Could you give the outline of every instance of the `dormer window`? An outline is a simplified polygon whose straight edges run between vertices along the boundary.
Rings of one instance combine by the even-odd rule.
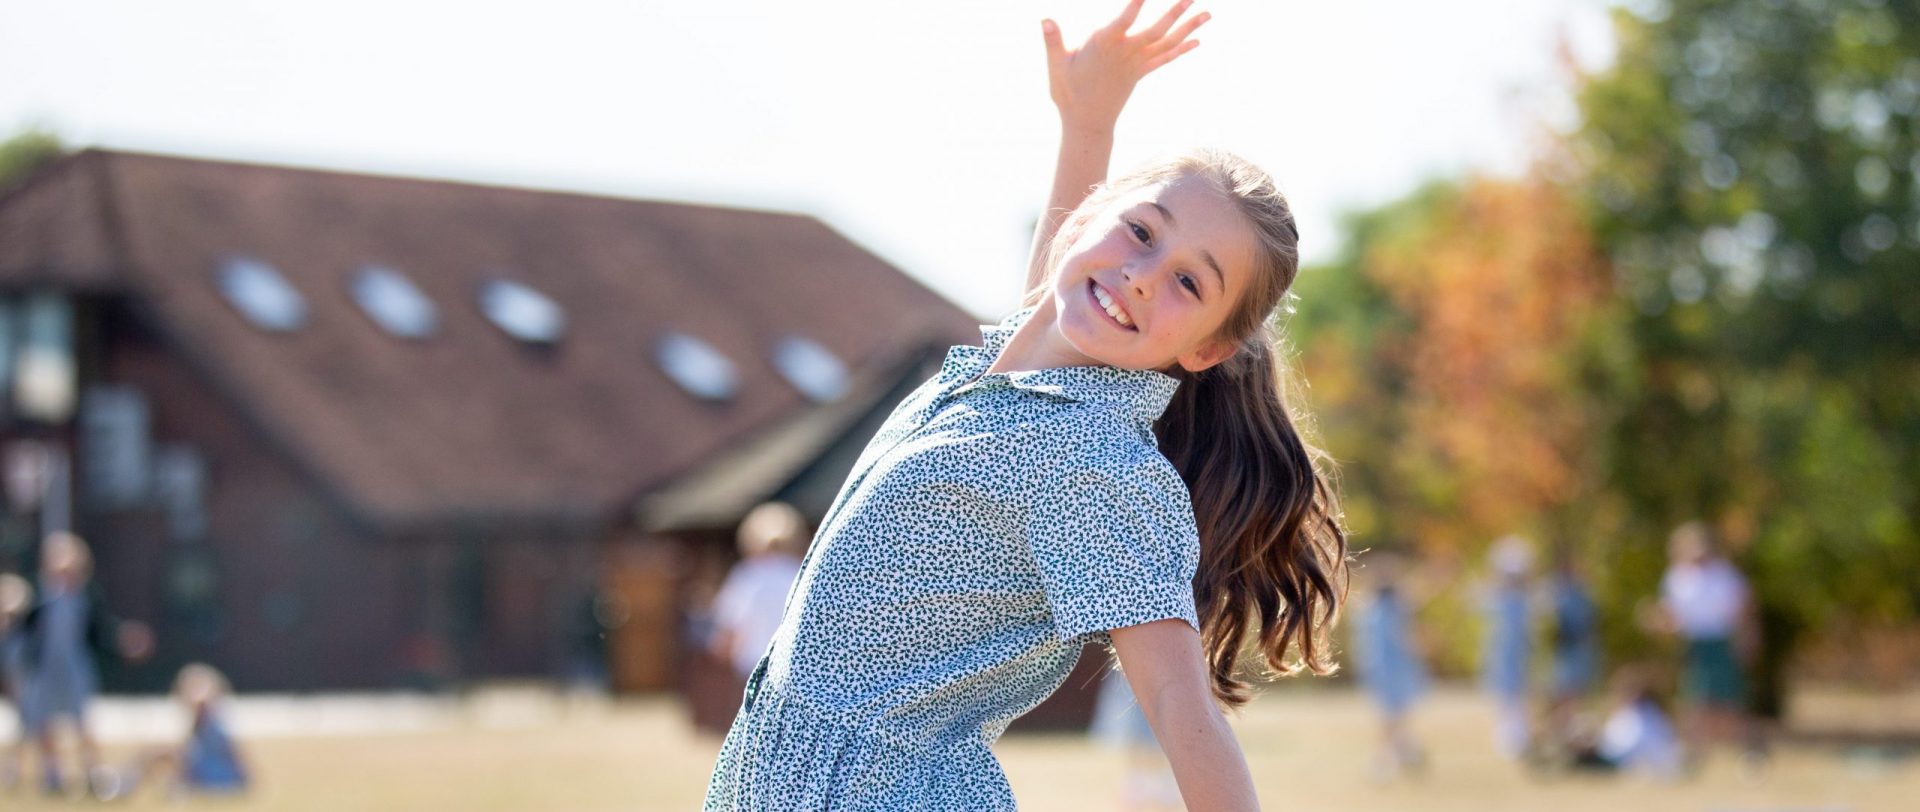
[[[685,333],[671,332],[662,337],[656,347],[656,357],[662,368],[671,379],[689,393],[704,400],[723,401],[731,398],[738,389],[739,375],[733,362],[706,342]]]
[[[528,343],[543,344],[555,344],[564,334],[566,321],[564,311],[554,300],[524,284],[507,280],[493,280],[482,286],[479,296],[479,306],[488,319],[512,337]]]
[[[384,266],[368,265],[355,274],[351,282],[351,294],[370,319],[386,331],[401,338],[420,339],[430,336],[437,328],[437,311],[432,301],[402,273]]]
[[[307,308],[302,295],[267,262],[247,257],[230,257],[222,262],[216,272],[216,283],[228,302],[249,321],[261,329],[277,332],[288,332],[304,326],[307,316]]]
[[[779,340],[774,349],[773,359],[776,367],[790,384],[811,400],[823,403],[835,400],[843,395],[848,385],[847,367],[830,351],[812,340],[797,336],[789,336]]]

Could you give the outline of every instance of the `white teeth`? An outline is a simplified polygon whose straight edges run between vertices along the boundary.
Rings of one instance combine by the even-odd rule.
[[[1130,326],[1131,322],[1130,318],[1124,313],[1104,290],[1096,285],[1094,289],[1094,294],[1098,302],[1108,314],[1124,326]]]

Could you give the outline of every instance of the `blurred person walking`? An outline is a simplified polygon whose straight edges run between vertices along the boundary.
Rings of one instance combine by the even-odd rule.
[[[1499,754],[1516,760],[1526,756],[1532,743],[1530,668],[1532,653],[1532,600],[1530,574],[1533,557],[1532,546],[1521,536],[1509,535],[1498,540],[1491,546],[1490,559],[1495,579],[1484,599],[1483,612],[1488,631],[1482,661],[1482,683],[1496,704],[1495,743]]]
[[[779,625],[789,592],[800,571],[801,556],[810,537],[804,517],[788,503],[769,502],[752,509],[738,526],[736,540],[741,559],[729,573],[713,600],[713,631],[708,650],[728,662],[740,680],[745,680],[765,653]]]
[[[1384,782],[1403,774],[1420,774],[1426,766],[1426,753],[1411,730],[1409,716],[1412,707],[1426,691],[1428,676],[1415,631],[1414,603],[1405,586],[1401,563],[1398,559],[1375,555],[1366,570],[1373,580],[1371,600],[1357,608],[1353,648],[1360,681],[1380,712],[1382,723],[1381,749],[1374,766],[1374,778]]]
[[[151,635],[143,624],[119,621],[110,614],[99,588],[92,580],[92,557],[85,542],[72,533],[58,532],[46,537],[40,557],[41,569],[40,599],[24,619],[26,688],[24,695],[22,728],[39,743],[42,760],[42,789],[49,794],[63,794],[68,786],[61,772],[56,733],[60,722],[67,722],[76,738],[81,772],[91,791],[93,778],[100,765],[98,747],[90,731],[86,713],[99,684],[99,661],[143,660],[151,650]]]
[[[1711,527],[1700,520],[1679,525],[1669,537],[1669,566],[1661,581],[1656,627],[1678,636],[1683,646],[1681,732],[1691,758],[1701,757],[1715,742],[1734,741],[1745,746],[1745,766],[1755,769],[1765,761],[1766,747],[1759,725],[1746,713],[1747,683],[1743,667],[1757,655],[1759,632],[1756,612],[1746,578],[1720,552]]]

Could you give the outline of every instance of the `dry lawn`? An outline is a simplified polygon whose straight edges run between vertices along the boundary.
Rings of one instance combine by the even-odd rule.
[[[718,741],[689,733],[675,704],[659,699],[577,705],[526,692],[512,702],[490,701],[485,712],[454,709],[395,733],[257,734],[244,743],[259,780],[256,792],[239,802],[173,802],[153,788],[115,806],[123,809],[409,810],[696,810]],[[1675,786],[1590,778],[1533,779],[1491,754],[1487,710],[1469,693],[1449,691],[1422,707],[1417,724],[1432,752],[1432,769],[1424,779],[1376,787],[1366,779],[1375,725],[1363,700],[1347,691],[1295,688],[1264,697],[1235,721],[1267,810],[1491,812],[1496,810],[1754,812],[1920,811],[1920,753],[1786,746],[1759,784],[1741,782],[1730,757],[1717,758],[1695,781]],[[998,750],[1024,810],[1098,810],[1114,808],[1121,769],[1117,756],[1074,735],[1026,735],[1004,739]],[[1917,701],[1841,699],[1812,704],[1863,715],[1869,721],[1914,713]],[[95,804],[22,794],[0,796],[0,810],[68,809]],[[137,745],[122,740],[108,752],[124,759]]]

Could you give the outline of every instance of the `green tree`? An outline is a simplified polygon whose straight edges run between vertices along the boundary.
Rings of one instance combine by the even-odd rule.
[[[1644,587],[1659,566],[1666,529],[1692,516],[1713,520],[1756,582],[1770,621],[1771,652],[1779,660],[1810,631],[1829,641],[1904,626],[1920,605],[1920,336],[1920,152],[1916,152],[1915,114],[1920,106],[1920,5],[1907,0],[1674,0],[1618,14],[1620,52],[1613,68],[1585,80],[1579,99],[1584,122],[1569,150],[1587,181],[1594,233],[1611,258],[1629,328],[1631,361],[1595,385],[1595,395],[1621,408],[1611,433],[1611,489],[1628,507],[1611,584],[1618,593]]]
[[[57,137],[39,130],[26,130],[0,143],[0,190],[5,190],[37,169],[62,156],[65,151]]]

